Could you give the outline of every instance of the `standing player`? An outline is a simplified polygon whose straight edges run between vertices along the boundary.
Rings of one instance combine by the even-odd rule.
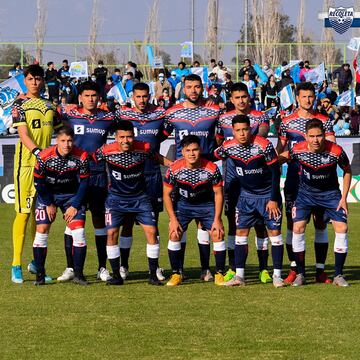
[[[251,135],[250,119],[245,115],[237,115],[232,119],[234,139],[225,141],[215,152],[215,156],[220,159],[227,159],[235,170],[240,184],[240,193],[236,209],[235,261],[236,275],[229,281],[223,284],[230,286],[240,286],[245,285],[245,267],[248,251],[248,235],[251,228],[260,221],[266,225],[272,246],[272,255],[274,271],[273,276],[273,286],[278,287],[285,286],[281,277],[283,254],[283,243],[281,233],[281,218],[280,171],[277,155],[270,141],[259,136]]]
[[[313,110],[315,99],[315,90],[313,85],[308,82],[297,84],[297,94],[296,98],[299,109],[289,116],[284,118],[280,126],[280,132],[277,147],[277,154],[283,153],[286,144],[289,150],[297,143],[305,140],[305,128],[308,120],[314,118],[319,119],[324,125],[326,139],[335,142],[335,138],[332,127],[332,124],[329,118]],[[292,160],[288,165],[287,175],[284,188],[287,224],[286,246],[289,259],[291,263],[291,269],[288,276],[284,281],[289,285],[296,279],[296,265],[294,255],[292,249],[292,236],[293,232],[292,221],[292,207],[297,195],[299,180],[299,168]],[[328,235],[326,225],[322,219],[322,214],[315,214],[314,218],[315,232],[315,245],[316,268],[316,282],[325,283],[331,282],[328,278],[324,270],[328,247]]]
[[[82,106],[70,106],[66,108],[63,117],[64,122],[73,128],[75,134],[74,139],[74,145],[89,153],[93,153],[99,148],[106,143],[108,135],[114,129],[114,115],[110,112],[104,111],[97,108],[97,105],[100,98],[100,89],[96,82],[87,81],[81,85],[79,93],[79,102]],[[104,217],[105,211],[105,201],[107,193],[107,177],[104,163],[96,163],[91,157],[89,161],[90,171],[90,176],[86,199],[88,208],[92,215],[92,220],[95,231],[95,240],[98,258],[98,267],[97,278],[106,281],[111,277],[106,267],[107,256],[106,251],[106,246],[107,236]],[[68,281],[74,278],[74,269],[72,249],[73,243],[73,237],[68,226],[65,230],[64,240],[67,262],[67,266],[64,272],[57,280],[62,281]]]
[[[225,265],[226,249],[225,242],[223,239],[224,231],[221,218],[223,202],[222,183],[222,179],[221,174],[217,166],[212,162],[201,157],[200,140],[197,136],[191,135],[183,137],[180,144],[182,148],[182,153],[183,157],[172,164],[167,172],[164,183],[164,202],[170,219],[169,226],[169,233],[168,252],[173,274],[167,285],[174,286],[181,284],[182,279],[180,274],[181,266],[181,245],[180,241],[182,234],[187,228],[189,223],[194,219],[198,220],[211,236],[213,243],[216,265],[215,283],[220,286],[223,282],[223,274]],[[175,188],[177,196],[174,205],[171,194]]]
[[[160,137],[162,132],[165,113],[164,108],[158,108],[149,104],[150,94],[149,86],[144,83],[138,83],[133,86],[133,93],[132,98],[134,103],[134,107],[123,107],[115,112],[118,119],[131,121],[134,127],[134,134],[136,140],[150,143],[152,153],[159,153],[161,140]],[[155,215],[156,221],[156,226],[158,226],[159,213],[163,210],[162,185],[162,176],[159,163],[151,159],[145,160],[145,167],[144,171],[146,184],[146,192],[150,198]],[[134,223],[134,218],[129,218],[124,223],[121,231],[120,240],[120,250],[121,262],[120,273],[124,281],[128,275],[129,264],[128,261],[133,240],[132,232]],[[156,272],[159,280],[165,280],[160,267]],[[158,235],[158,241],[160,240]]]
[[[155,274],[158,267],[159,249],[159,244],[157,238],[157,231],[155,215],[149,198],[145,191],[145,180],[144,171],[145,161],[151,154],[149,143],[134,141],[134,128],[131,122],[127,121],[119,121],[116,127],[115,138],[115,142],[105,145],[98,149],[94,155],[97,161],[104,161],[107,163],[110,182],[110,186],[105,205],[106,210],[105,217],[105,221],[107,228],[107,255],[113,271],[113,277],[106,283],[110,285],[123,285],[123,280],[120,274],[120,250],[118,245],[119,229],[124,223],[127,214],[132,214],[141,226],[145,234],[147,242],[147,253],[150,273],[149,284],[154,285],[162,285]]]
[[[220,109],[217,105],[206,105],[206,101],[202,98],[203,88],[201,79],[198,75],[192,74],[185,77],[183,90],[186,97],[185,101],[168,109],[166,113],[164,134],[168,136],[175,130],[176,159],[182,156],[182,149],[180,143],[184,136],[189,135],[195,135],[199,137],[202,156],[210,160],[213,159],[213,152],[216,146],[215,137],[215,131],[218,124]],[[201,226],[198,224],[199,229],[197,235],[202,269],[207,269],[201,272],[201,278],[205,281],[214,280],[209,268],[210,248],[210,239],[207,231],[201,229]],[[186,237],[185,233],[181,242],[182,250],[182,258],[184,255],[186,244]]]
[[[85,207],[83,204],[89,177],[88,154],[82,150],[73,146],[74,131],[69,127],[64,126],[59,129],[56,140],[57,144],[46,149],[40,152],[38,156],[38,161],[34,169],[35,186],[38,193],[35,210],[36,232],[33,244],[33,249],[34,259],[37,271],[35,285],[45,285],[45,262],[47,251],[47,246],[49,233],[52,222],[55,220],[57,209],[60,208],[62,212],[67,225],[71,230],[73,241],[74,268],[75,276],[73,282],[80,285],[88,285],[83,273],[86,254],[86,243],[84,226],[85,222]]]
[[[235,109],[220,116],[218,131],[216,136],[219,145],[225,140],[233,139],[233,134],[232,119],[237,115],[245,115],[249,117],[250,121],[251,131],[253,135],[259,135],[266,138],[269,130],[269,118],[267,114],[256,110],[251,109],[251,99],[246,84],[242,83],[234,83],[230,90],[231,95],[230,100]],[[234,254],[236,229],[235,214],[236,206],[240,190],[240,185],[235,171],[231,167],[231,162],[226,162],[224,167],[225,191],[225,211],[228,221],[228,250],[229,264],[230,268],[225,276],[225,281],[229,281],[235,274]],[[256,234],[255,241],[259,262],[259,279],[264,283],[272,281],[267,269],[268,255],[268,244],[269,238],[264,224],[257,224],[254,226]]]
[[[13,126],[18,129],[20,140],[16,146],[14,168],[15,206],[16,216],[13,225],[13,249],[12,276],[11,278],[14,283],[23,283],[23,277],[21,263],[21,258],[23,250],[27,224],[29,220],[30,214],[33,210],[34,200],[36,193],[33,174],[36,160],[36,156],[40,153],[40,149],[48,147],[51,141],[51,137],[55,128],[60,126],[55,107],[48,101],[40,97],[40,92],[44,85],[44,69],[38,65],[30,65],[24,72],[24,81],[27,88],[27,93],[14,101],[12,114],[13,120]],[[32,220],[31,229],[32,236],[35,229],[35,224]]]
[[[292,210],[293,224],[293,249],[297,266],[297,275],[292,285],[301,287],[305,282],[305,232],[306,226],[312,213],[320,209],[325,221],[331,220],[335,233],[334,251],[335,255],[335,272],[333,284],[339,286],[349,286],[343,275],[343,270],[348,248],[348,233],[347,218],[348,214],[347,197],[351,182],[351,169],[348,157],[340,146],[330,141],[325,140],[325,129],[322,121],[318,119],[311,119],[306,124],[306,141],[295,144],[290,150],[290,157],[299,164],[301,169],[299,190]],[[339,189],[337,165],[344,171],[342,195]]]

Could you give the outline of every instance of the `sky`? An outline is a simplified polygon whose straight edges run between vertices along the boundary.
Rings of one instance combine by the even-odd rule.
[[[144,31],[152,0],[100,0],[99,13],[101,20],[98,41],[109,42],[130,42],[143,39]],[[88,42],[92,4],[92,0],[48,0],[48,9],[46,33],[45,41],[53,43],[76,42]],[[0,0],[0,42],[34,42],[34,26],[36,18],[36,0],[14,0],[8,1]],[[159,0],[160,36],[160,42],[175,43],[162,47],[172,55],[172,60],[176,62],[180,47],[176,44],[190,40],[190,0]],[[227,43],[232,43],[237,41],[239,37],[239,32],[244,20],[244,0],[219,0],[219,8],[220,20],[219,31],[220,39]],[[318,13],[322,11],[323,1],[319,0],[306,0],[305,33],[311,35],[313,41],[321,41],[323,22],[318,19]],[[78,58],[85,54],[86,48],[80,45],[75,50],[74,46],[47,45],[44,50],[44,61],[53,60],[58,63],[66,56],[71,62],[75,57],[75,51]],[[195,42],[204,42],[205,16],[207,4],[207,0],[195,0]],[[280,0],[282,12],[288,15],[292,24],[297,25],[300,1],[294,0]],[[106,48],[117,51],[119,61],[123,62],[127,61],[129,56],[134,58],[133,49],[126,44],[118,46],[113,45]],[[360,11],[360,1],[334,1],[335,6],[354,6],[355,11]],[[341,36],[334,32],[335,41],[348,42],[354,32],[350,30]],[[225,47],[222,57],[225,62],[229,61],[233,53],[233,47]],[[25,48],[32,52],[35,45],[26,45]],[[197,47],[198,52],[202,53],[201,48]]]

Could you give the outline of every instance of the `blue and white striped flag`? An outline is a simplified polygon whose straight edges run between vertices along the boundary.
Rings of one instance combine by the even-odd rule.
[[[354,90],[352,89],[349,90],[344,92],[339,95],[336,100],[334,104],[337,106],[349,106],[353,108],[355,105],[355,101]]]
[[[305,73],[304,74],[306,81],[309,82],[316,84],[318,84],[322,83],[325,79],[325,65],[326,64],[322,63],[320,65],[313,69]]]
[[[12,105],[17,96],[20,94],[26,93],[27,89],[24,82],[24,74],[20,74],[16,76],[6,80],[0,84],[0,133],[6,132],[6,129],[12,125],[12,114],[11,116]]]
[[[107,94],[107,97],[113,98],[117,100],[120,104],[125,104],[127,101],[127,95],[125,90],[120,80],[119,82],[114,85],[109,91]]]
[[[201,77],[203,85],[204,83],[205,85],[208,81],[208,71],[207,67],[193,67],[189,69],[192,74],[195,74]]]
[[[291,86],[292,85],[286,85],[278,94],[278,95],[282,109],[286,109],[287,108],[291,105],[295,103],[295,100]]]

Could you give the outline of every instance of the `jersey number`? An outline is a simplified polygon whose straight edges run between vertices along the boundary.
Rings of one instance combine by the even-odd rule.
[[[44,221],[46,218],[46,211],[43,209],[36,209],[35,212],[35,220],[38,221]]]
[[[112,223],[112,218],[111,213],[105,213],[105,225],[111,225]]]

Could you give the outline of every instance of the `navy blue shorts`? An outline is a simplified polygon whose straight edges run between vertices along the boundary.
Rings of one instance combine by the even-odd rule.
[[[86,197],[86,208],[94,215],[103,216],[105,211],[105,203],[107,195],[107,177],[106,173],[98,173],[90,175],[89,184],[87,188]]]
[[[238,200],[240,193],[240,183],[236,181],[232,180],[232,181],[225,182],[224,191],[224,204],[225,214],[227,217],[231,216],[235,216],[236,208]]]
[[[267,211],[266,210],[266,206],[270,198],[268,197],[252,197],[252,198],[240,196],[236,209],[236,225],[238,229],[245,229],[250,228],[258,224],[265,224],[266,227],[271,230],[281,230],[282,215],[275,219],[270,219]],[[280,200],[278,203],[280,210],[283,208]]]
[[[183,204],[179,202],[175,207],[175,212],[177,219],[181,226],[185,232],[189,224],[192,220],[196,220],[201,221],[202,229],[210,231],[213,223],[215,214],[215,210],[214,203],[210,203],[198,205],[187,204]]]
[[[127,198],[121,197],[111,194],[109,194],[106,200],[105,205],[105,224],[107,229],[116,228],[120,227],[123,223],[126,215],[134,215],[135,220],[140,224],[147,225],[156,226],[156,221],[155,214],[152,207],[150,200],[146,194],[131,198]]]
[[[37,225],[42,224],[52,224],[48,217],[46,210],[46,206],[43,202],[40,196],[38,196],[36,201],[35,210],[35,220]],[[63,214],[70,207],[75,196],[74,194],[64,194],[60,195],[54,195],[54,204],[58,209],[59,207]],[[84,204],[77,212],[73,220],[85,221],[86,213],[86,208]]]
[[[341,198],[341,193],[336,191],[337,192],[325,193],[311,193],[299,190],[299,192],[293,208],[292,215],[293,222],[301,221],[305,220],[309,221],[310,217],[312,213],[321,214],[323,217],[324,222],[328,222],[331,220],[339,222],[343,222],[347,223],[347,216],[343,209],[337,210],[338,205]]]
[[[155,212],[159,213],[163,211],[163,180],[162,175],[160,169],[159,170],[159,171],[152,173],[145,173],[146,192],[150,199],[152,205]]]

